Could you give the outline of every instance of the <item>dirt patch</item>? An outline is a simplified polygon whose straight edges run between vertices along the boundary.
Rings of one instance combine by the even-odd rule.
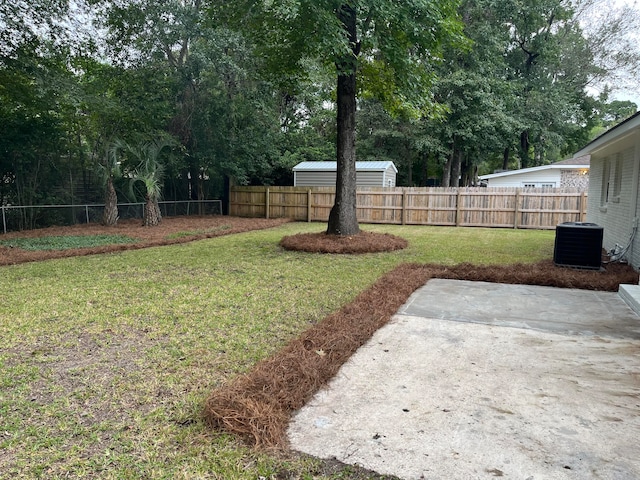
[[[116,226],[108,227],[96,223],[56,227],[7,233],[0,236],[0,240],[7,241],[16,238],[33,238],[54,236],[97,235],[121,235],[130,237],[139,241],[129,244],[105,245],[97,247],[60,250],[49,250],[29,251],[13,247],[0,245],[0,265],[9,265],[50,259],[106,253],[182,243],[225,235],[274,227],[289,222],[289,219],[262,219],[221,216],[182,216],[178,217],[165,217],[158,226],[150,227],[142,226],[140,219],[121,220]]]
[[[274,355],[258,363],[250,372],[235,379],[227,385],[212,392],[205,405],[204,414],[206,421],[215,428],[222,429],[240,436],[250,444],[260,448],[287,447],[286,430],[291,415],[300,408],[327,382],[335,375],[344,362],[380,328],[384,326],[415,290],[432,278],[439,278],[612,291],[616,291],[620,283],[638,283],[638,275],[629,265],[611,264],[603,271],[580,270],[556,267],[550,260],[531,265],[481,266],[466,264],[454,266],[405,264],[386,274],[353,301],[303,333]]]
[[[312,233],[298,234],[284,237],[279,244],[287,250],[315,253],[350,254],[357,254],[383,252],[393,251],[403,249],[407,247],[408,243],[405,239],[389,234],[378,233],[362,231],[356,235],[348,236],[330,235],[323,232],[319,233]]]
[[[67,334],[61,337],[42,337],[33,342],[7,350],[12,355],[7,362],[7,366],[31,365],[39,369],[39,379],[30,385],[30,401],[42,407],[65,398],[65,409],[69,414],[77,417],[78,423],[88,425],[105,420],[122,422],[133,415],[134,408],[121,408],[125,406],[135,407],[136,413],[143,413],[150,406],[137,404],[136,398],[139,392],[124,392],[124,398],[119,398],[118,404],[112,404],[109,397],[103,393],[115,389],[114,385],[126,378],[148,378],[149,373],[140,371],[138,360],[150,348],[166,340],[149,340],[141,331],[133,331],[127,335],[121,335],[110,332],[105,335],[93,335],[83,332],[76,334]],[[54,422],[50,428],[56,428]]]

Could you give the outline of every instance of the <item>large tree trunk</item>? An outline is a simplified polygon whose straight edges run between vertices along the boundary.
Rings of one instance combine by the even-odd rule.
[[[528,130],[524,130],[520,136],[520,157],[521,163],[520,167],[524,169],[528,167],[530,162],[529,161],[529,151],[530,147],[529,134]]]
[[[503,152],[503,157],[502,170],[508,170],[509,166],[510,154],[510,147],[506,147]]]
[[[451,177],[450,186],[456,188],[460,186],[460,179],[462,171],[462,157],[463,155],[462,151],[455,149],[453,157],[453,161],[451,169]]]
[[[356,59],[359,48],[357,41],[356,26],[356,13],[353,7],[345,4],[340,9],[338,15],[346,30],[354,50],[354,55],[343,59],[336,64],[338,72],[337,87],[337,167],[335,203],[330,212],[326,234],[344,235],[356,235],[359,231],[356,211],[356,170],[355,166],[356,158],[355,140],[356,94]]]
[[[115,226],[117,223],[119,217],[118,212],[117,199],[117,195],[114,187],[112,178],[110,176],[107,180],[107,185],[105,199],[105,208],[103,213],[102,224],[106,226]]]
[[[423,161],[422,165],[420,182],[419,186],[423,186],[421,187],[427,186],[428,180],[428,167],[429,159],[430,155],[426,153],[422,152],[420,156]]]
[[[449,187],[451,182],[451,172],[453,160],[453,157],[455,153],[455,143],[452,142],[451,152],[447,159],[447,160],[443,167],[442,184],[443,187]]]

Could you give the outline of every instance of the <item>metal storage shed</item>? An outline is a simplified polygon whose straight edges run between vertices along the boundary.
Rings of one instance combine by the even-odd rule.
[[[334,187],[336,183],[336,169],[337,162],[325,161],[327,162],[304,162],[300,163],[293,168],[294,176],[294,186],[319,186]],[[392,161],[364,161],[360,162],[356,162],[356,186],[395,187],[396,181],[397,169]]]

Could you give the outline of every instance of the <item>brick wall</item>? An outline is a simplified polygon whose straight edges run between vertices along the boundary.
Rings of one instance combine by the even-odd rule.
[[[589,171],[585,174],[578,170],[561,170],[561,174],[560,187],[563,188],[578,188],[576,189],[587,191],[589,186]]]

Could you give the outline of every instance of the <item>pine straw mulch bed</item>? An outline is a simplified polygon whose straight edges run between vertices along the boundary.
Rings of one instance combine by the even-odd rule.
[[[292,414],[299,409],[325,384],[337,373],[342,364],[380,328],[387,323],[413,292],[432,278],[452,279],[612,291],[616,291],[621,283],[638,284],[638,275],[629,265],[609,264],[604,271],[589,271],[556,267],[551,260],[529,265],[483,266],[464,264],[455,266],[404,264],[385,275],[353,301],[300,335],[274,355],[260,362],[248,373],[237,377],[228,384],[212,392],[204,407],[204,417],[211,426],[237,435],[256,448],[287,448],[286,429]]]
[[[385,252],[399,250],[406,248],[409,245],[406,239],[389,234],[360,231],[357,235],[347,236],[329,235],[323,232],[317,233],[305,233],[288,236],[283,237],[279,245],[288,250],[315,253],[350,254],[355,254]]]
[[[159,225],[152,227],[144,227],[140,219],[120,220],[116,226],[109,227],[95,223],[53,227],[0,234],[0,240],[10,240],[16,238],[31,238],[57,236],[94,235],[122,235],[138,240],[134,243],[105,245],[97,247],[60,250],[47,250],[29,251],[18,248],[0,245],[0,266],[17,264],[50,259],[106,253],[183,243],[208,238],[237,233],[274,227],[291,221],[287,219],[263,219],[211,215],[207,216],[188,216],[164,217]]]

